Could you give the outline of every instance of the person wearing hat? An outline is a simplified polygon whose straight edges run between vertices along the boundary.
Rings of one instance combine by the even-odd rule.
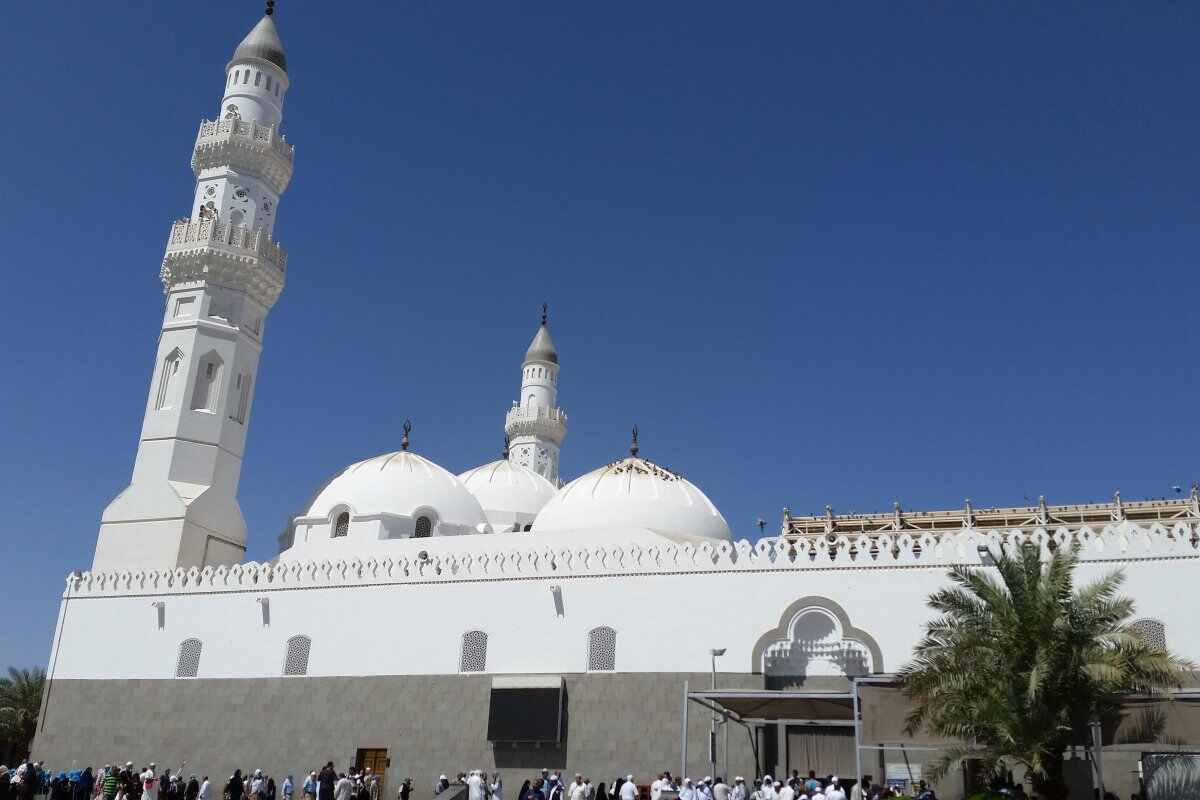
[[[743,776],[735,776],[734,783],[730,791],[730,800],[748,800],[747,791]]]
[[[826,800],[847,800],[847,796],[842,786],[838,776],[833,776],[832,780],[826,791]]]

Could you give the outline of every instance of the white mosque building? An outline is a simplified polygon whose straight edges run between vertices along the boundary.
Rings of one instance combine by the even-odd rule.
[[[269,313],[284,289],[288,256],[272,235],[293,171],[294,148],[281,131],[290,83],[284,49],[269,11],[237,47],[225,67],[223,93],[215,118],[200,125],[192,158],[196,187],[189,216],[171,224],[160,275],[167,298],[132,481],[104,510],[91,569],[68,575],[55,631],[34,755],[56,766],[150,761],[222,777],[240,765],[296,774],[328,761],[374,766],[390,784],[412,775],[420,792],[440,774],[481,767],[519,778],[545,766],[602,780],[632,772],[643,783],[662,769],[694,776],[816,769],[909,784],[945,742],[903,732],[906,705],[890,676],[909,659],[929,613],[924,602],[953,564],[987,565],[998,549],[1032,541],[1045,550],[1078,541],[1085,576],[1123,568],[1145,635],[1164,638],[1176,653],[1200,661],[1200,630],[1181,591],[1200,576],[1200,496],[1156,502],[943,511],[861,516],[794,517],[786,511],[778,536],[734,542],[727,522],[699,486],[640,456],[635,432],[629,455],[564,482],[558,471],[569,420],[558,404],[560,358],[544,315],[521,362],[520,393],[505,418],[503,457],[457,474],[412,450],[407,429],[400,449],[351,463],[323,485],[281,538],[279,556],[269,564],[244,561],[248,533],[236,496]],[[1194,688],[1171,712],[1175,734],[1200,743]],[[963,789],[956,774],[941,786],[946,798]]]

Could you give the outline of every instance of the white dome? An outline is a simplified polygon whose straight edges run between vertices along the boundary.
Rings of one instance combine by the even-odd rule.
[[[348,466],[319,492],[308,510],[307,517],[327,517],[335,508],[346,506],[354,517],[385,514],[413,517],[417,511],[431,511],[439,527],[468,528],[485,533],[488,523],[479,503],[458,478],[438,465],[412,452],[398,451],[380,455]]]
[[[465,471],[458,476],[466,488],[478,501],[494,528],[498,530],[497,519],[504,517],[502,521],[510,526],[520,517],[528,517],[529,521],[553,498],[557,488],[541,475],[529,468],[514,464],[505,458]]]
[[[730,529],[720,512],[694,484],[668,470],[643,459],[630,457],[588,473],[563,487],[538,515],[533,525],[533,532],[555,532],[585,530],[643,528],[674,537],[731,540]]]

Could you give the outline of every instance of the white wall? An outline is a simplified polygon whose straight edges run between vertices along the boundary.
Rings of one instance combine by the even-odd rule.
[[[173,677],[178,643],[191,636],[204,640],[199,677],[271,677],[281,675],[286,638],[302,632],[312,638],[309,676],[457,673],[461,634],[476,629],[488,632],[487,672],[501,673],[585,671],[588,631],[602,624],[616,629],[618,672],[703,672],[709,668],[709,648],[729,648],[719,664],[720,671],[751,672],[755,643],[778,625],[787,606],[804,597],[826,598],[844,610],[851,625],[876,640],[884,658],[872,671],[895,671],[907,660],[929,614],[924,602],[944,581],[949,562],[978,563],[973,533],[930,540],[919,555],[905,549],[898,558],[865,558],[858,564],[822,552],[815,561],[774,554],[768,542],[713,548],[666,544],[661,548],[597,549],[585,564],[585,552],[526,552],[520,564],[472,553],[488,535],[442,539],[440,553],[457,546],[458,560],[432,552],[432,562],[408,561],[417,550],[439,540],[404,540],[395,560],[380,558],[185,572],[84,576],[66,594],[61,633],[50,666],[54,678],[115,679]],[[1117,526],[1088,544],[1077,576],[1082,582],[1118,566],[1128,575],[1124,591],[1137,600],[1137,617],[1154,617],[1166,623],[1168,644],[1176,653],[1200,661],[1200,626],[1193,625],[1193,608],[1180,599],[1198,574],[1200,552],[1185,538],[1162,533],[1140,538],[1134,526]],[[269,598],[270,626],[263,626],[259,598]],[[154,602],[165,602],[165,629],[159,630]],[[551,587],[560,586],[563,614],[559,617]],[[112,633],[121,632],[122,648],[107,646]]]

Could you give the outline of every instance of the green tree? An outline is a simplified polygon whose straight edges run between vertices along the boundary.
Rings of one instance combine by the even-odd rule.
[[[15,756],[24,756],[28,751],[34,737],[45,684],[45,671],[41,669],[25,670],[9,667],[7,677],[0,678],[0,751],[6,751]]]
[[[1063,752],[1070,744],[1087,742],[1087,721],[1115,713],[1125,692],[1159,692],[1187,681],[1194,665],[1144,641],[1127,627],[1135,603],[1117,593],[1125,578],[1119,570],[1079,589],[1074,588],[1075,549],[1060,548],[1044,563],[1038,546],[1026,545],[1015,556],[1001,555],[994,570],[959,566],[950,569],[951,585],[932,594],[928,605],[941,615],[929,622],[912,660],[898,675],[914,707],[906,722],[910,734],[922,729],[964,743],[948,750],[931,768],[935,779],[964,757],[977,758],[993,770],[1003,763],[1022,764],[1031,771],[1035,789],[1041,797],[1057,800],[1068,794],[1063,775]]]

